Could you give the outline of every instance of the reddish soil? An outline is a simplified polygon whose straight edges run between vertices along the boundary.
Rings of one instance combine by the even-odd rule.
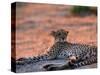
[[[60,28],[67,30],[65,31],[69,31],[69,35],[68,36],[67,41],[74,43],[78,43],[92,45],[97,45],[97,17],[93,15],[89,16],[82,17],[78,16],[73,16],[69,11],[72,6],[60,5],[49,5],[43,4],[45,5],[37,4],[26,4],[26,5],[21,7],[17,7],[16,13],[17,11],[16,18],[16,26],[17,30],[16,35],[16,57],[17,59],[21,57],[28,57],[40,55],[46,53],[50,47],[51,47],[54,42],[54,40],[52,36],[50,34],[51,31],[53,30],[62,29]]]

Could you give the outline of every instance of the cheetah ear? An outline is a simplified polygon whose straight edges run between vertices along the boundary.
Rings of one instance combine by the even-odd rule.
[[[50,35],[54,36],[56,32],[55,31],[51,31]]]
[[[70,31],[66,31],[67,35],[69,32]]]

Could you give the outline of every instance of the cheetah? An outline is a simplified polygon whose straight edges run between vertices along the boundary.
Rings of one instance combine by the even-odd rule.
[[[52,47],[49,48],[51,49],[47,52],[48,53],[40,56],[34,57],[30,60],[33,62],[43,61],[48,60],[63,59],[67,61],[69,61],[69,65],[72,67],[77,67],[79,66],[91,64],[97,62],[97,47],[95,46],[91,46],[84,44],[71,43],[66,40],[68,36],[69,31],[65,31],[64,29],[60,29],[56,31],[53,31],[49,34],[52,35],[54,38],[54,43]]]

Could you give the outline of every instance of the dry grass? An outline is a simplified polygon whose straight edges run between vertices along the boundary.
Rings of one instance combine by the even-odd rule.
[[[92,16],[79,17],[71,16],[69,12],[69,9],[72,7],[70,6],[49,5],[33,4],[27,4],[27,5],[20,8],[17,8],[17,17],[16,21],[17,25],[16,40],[16,57],[17,59],[21,57],[28,57],[35,56],[43,54],[45,54],[52,45],[54,42],[53,36],[49,35],[52,30],[56,30],[62,28],[69,31],[70,32],[67,40],[70,42],[75,43],[80,43],[92,45],[96,45],[97,43],[97,31],[96,33],[97,25],[97,17],[92,15]]]

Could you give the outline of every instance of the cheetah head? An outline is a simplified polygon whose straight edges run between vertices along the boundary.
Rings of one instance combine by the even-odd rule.
[[[64,30],[65,29],[60,29],[56,31],[52,31],[51,34],[55,39],[56,42],[62,42],[66,41],[67,36],[69,32]]]

